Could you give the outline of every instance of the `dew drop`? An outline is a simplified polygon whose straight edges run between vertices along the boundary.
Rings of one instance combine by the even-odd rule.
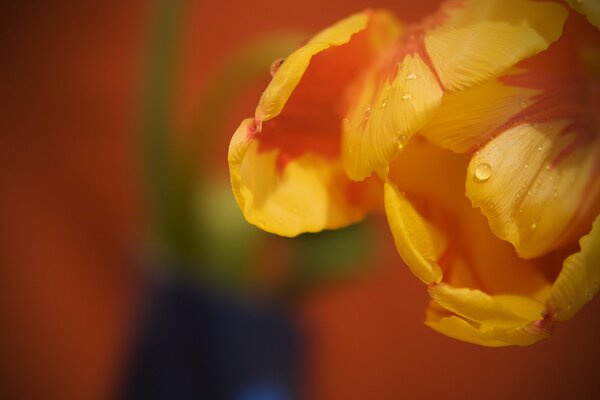
[[[532,231],[536,229],[537,227],[537,225],[534,221],[531,225],[531,229]]]
[[[365,117],[363,118],[368,119],[370,117],[371,113],[372,109],[371,111],[371,106],[369,106],[365,111]]]
[[[405,147],[408,142],[408,136],[404,134],[403,134],[399,136],[398,139],[397,145],[399,150],[401,150]]]
[[[492,173],[492,167],[487,163],[481,163],[475,168],[474,173],[474,180],[481,183],[487,181],[490,177]]]
[[[525,165],[524,165],[525,170],[526,169],[530,166],[526,163]]]
[[[381,105],[380,106],[382,109],[385,108],[388,102],[388,99],[386,98],[385,97],[382,101]]]
[[[415,73],[411,73],[407,76],[407,80],[416,80],[417,76]]]
[[[537,147],[537,149],[538,151],[542,151],[543,149],[543,145],[542,147],[541,145]]]
[[[409,94],[405,94],[402,96],[402,100],[405,101],[407,101],[412,99],[412,96]]]

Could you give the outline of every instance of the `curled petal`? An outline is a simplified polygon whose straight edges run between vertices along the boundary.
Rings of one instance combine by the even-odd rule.
[[[564,261],[562,270],[551,290],[547,305],[548,312],[557,320],[566,320],[572,318],[598,291],[600,287],[600,215],[595,220],[592,231],[580,240],[580,251],[570,256]]]
[[[370,175],[372,171],[387,167],[400,153],[412,135],[425,125],[439,105],[442,97],[442,90],[434,75],[419,54],[409,54],[398,64],[394,65],[391,72],[381,71],[360,81],[360,90],[356,102],[348,113],[342,141],[342,154],[347,174],[352,180],[361,180]],[[382,76],[378,74],[390,74]]]
[[[359,13],[351,16],[322,31],[311,39],[302,47],[286,58],[262,95],[256,110],[256,120],[265,121],[273,118],[281,112],[292,93],[297,86],[308,67],[312,57],[329,48],[347,44],[355,34],[364,30],[369,22],[369,13]]]
[[[318,34],[305,45],[281,62],[271,82],[263,94],[256,110],[255,118],[243,121],[231,140],[228,157],[233,190],[238,203],[248,221],[264,230],[286,236],[342,227],[360,220],[371,209],[377,205],[376,196],[381,190],[372,180],[359,183],[351,182],[344,174],[339,155],[341,128],[341,105],[344,88],[371,63],[380,48],[395,38],[399,26],[387,12],[367,11],[349,17]]]
[[[513,323],[493,324],[479,323],[460,316],[439,308],[434,305],[427,310],[426,324],[436,331],[447,336],[466,342],[489,347],[501,347],[513,345],[520,346],[527,346],[547,337],[551,334],[552,326],[542,318],[534,321],[522,321]]]
[[[479,207],[487,217],[492,231],[499,237],[512,243],[521,257],[528,258],[537,257],[572,242],[589,229],[590,216],[596,215],[599,207],[600,180],[598,179],[600,154],[600,146],[596,138],[590,143],[578,143],[581,139],[577,130],[571,130],[569,121],[562,121],[520,125],[505,132],[490,142],[474,156],[469,166],[466,181],[467,195],[475,207]]]
[[[398,252],[415,275],[425,283],[439,282],[442,277],[442,270],[437,262],[443,253],[445,244],[443,238],[436,229],[423,218],[393,184],[386,182],[384,192],[386,213]]]
[[[264,230],[284,236],[295,236],[303,232],[316,232],[326,228],[337,228],[362,219],[365,214],[365,204],[372,201],[365,198],[365,193],[375,193],[376,187],[371,183],[356,183],[348,181],[339,162],[329,162],[312,154],[307,154],[288,162],[282,171],[277,170],[278,152],[274,150],[266,152],[260,151],[258,142],[248,139],[248,132],[253,131],[254,119],[246,119],[241,125],[232,138],[229,155],[230,171],[233,191],[239,206],[248,222]]]

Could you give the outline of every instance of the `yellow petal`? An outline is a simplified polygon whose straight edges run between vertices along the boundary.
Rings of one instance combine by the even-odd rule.
[[[547,304],[548,311],[558,320],[567,320],[573,317],[598,291],[600,287],[600,215],[595,220],[591,232],[580,240],[580,251],[570,256],[564,261],[562,271],[553,286]]]
[[[405,197],[398,190],[392,183],[386,183],[384,188],[385,208],[388,220],[398,252],[404,261],[415,275],[425,283],[440,282],[443,273],[437,262],[444,250],[444,242],[442,236],[436,232],[435,228],[425,220],[419,214]]]
[[[233,191],[239,206],[248,222],[266,231],[285,236],[295,236],[304,232],[316,232],[326,228],[335,229],[363,219],[368,208],[364,206],[366,200],[361,197],[361,187],[369,184],[352,182],[346,179],[340,162],[328,161],[309,153],[288,162],[283,170],[277,167],[279,150],[260,151],[260,142],[252,139],[251,132],[255,123],[253,119],[246,119],[234,135],[230,144],[229,159],[230,172]]]
[[[342,140],[342,155],[347,175],[354,180],[362,180],[374,171],[387,167],[398,155],[414,133],[425,125],[439,105],[442,97],[442,91],[433,73],[418,54],[408,54],[397,64],[391,66],[391,73],[386,69],[374,72],[364,79],[357,81],[360,89],[355,92],[350,91],[355,99],[348,113]]]
[[[475,322],[492,326],[519,326],[542,318],[543,304],[525,296],[507,295],[496,295],[492,296],[481,291],[465,288],[458,288],[442,283],[437,285],[432,285],[429,289],[429,293],[433,301],[442,307],[462,317]]]
[[[567,10],[559,4],[552,2],[547,2],[516,0],[466,0],[458,3],[452,2],[433,23],[439,25],[425,34],[425,46],[440,79],[447,90],[452,91],[464,90],[496,76],[520,61],[545,49],[561,36],[562,26],[568,15]]]
[[[567,0],[570,5],[577,11],[585,15],[590,23],[600,29],[600,2],[596,0]]]
[[[385,45],[396,37],[399,27],[398,23],[389,13],[381,11],[375,12],[368,11],[349,16],[317,34],[302,47],[287,57],[272,79],[269,85],[262,95],[256,110],[256,119],[262,121],[272,119],[280,113],[310,64],[312,57],[331,47],[342,46],[350,42],[351,38],[371,25],[368,39],[371,50],[375,51]],[[355,56],[369,59],[365,54]]]
[[[272,79],[267,88],[263,93],[256,111],[256,118],[261,121],[272,119],[280,113],[308,67],[313,56],[332,46],[339,46],[348,43],[353,35],[365,29],[368,22],[368,15],[364,13],[359,13],[342,20],[313,37],[308,43],[287,57]]]
[[[551,326],[546,324],[543,320],[512,326],[496,326],[477,323],[447,312],[438,310],[437,307],[430,307],[427,313],[426,320],[426,324],[437,332],[456,339],[470,343],[490,347],[500,347],[513,345],[524,346],[530,345],[549,336],[551,332]]]
[[[445,93],[441,106],[434,117],[420,133],[434,143],[442,147],[458,152],[466,152],[477,147],[496,131],[502,127],[533,102],[533,98],[542,91],[531,88],[512,86],[495,79],[461,92]],[[505,76],[511,76],[520,70],[509,71]]]
[[[247,220],[265,230],[285,236],[294,236],[301,233],[338,228],[358,221],[382,199],[373,200],[382,189],[371,181],[353,183],[345,176],[340,159],[342,104],[344,90],[353,79],[370,65],[380,48],[395,39],[398,25],[387,12],[367,11],[352,16],[319,33],[304,46],[285,59],[262,96],[254,119],[244,120],[230,142],[229,156],[230,176],[235,197]]]
[[[512,243],[521,257],[528,258],[537,257],[571,242],[589,229],[590,213],[596,216],[599,206],[600,181],[597,177],[600,155],[599,138],[582,141],[586,135],[576,129],[571,129],[569,119],[533,124],[523,124],[510,129],[494,139],[476,154],[469,165],[466,181],[467,195],[471,200],[474,207],[479,207],[488,219],[490,227],[497,236]]]

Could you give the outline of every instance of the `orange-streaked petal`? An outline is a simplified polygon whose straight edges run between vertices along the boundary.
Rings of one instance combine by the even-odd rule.
[[[540,94],[541,90],[526,87],[511,86],[499,80],[495,79],[461,92],[446,93],[443,98],[441,106],[433,118],[420,133],[432,142],[442,147],[458,152],[466,152],[478,147],[481,143],[488,139],[488,136],[501,129],[526,108],[532,104],[535,96]],[[510,76],[519,73],[520,69],[514,69],[503,76]]]
[[[590,23],[600,29],[600,1],[594,0],[567,0],[570,5],[577,11],[585,15]]]
[[[520,125],[506,131],[486,145],[473,158],[469,166],[466,181],[467,194],[475,207],[479,207],[488,219],[490,227],[497,236],[512,243],[521,257],[528,258],[538,257],[572,242],[589,230],[589,224],[600,208],[600,144],[598,138],[581,143],[582,135],[567,119],[549,122]]]
[[[399,26],[387,12],[367,11],[349,17],[318,34],[305,45],[284,60],[261,98],[254,118],[243,121],[231,141],[229,151],[229,162],[232,185],[237,202],[249,222],[267,231],[286,236],[293,236],[303,233],[338,228],[358,221],[381,200],[373,201],[380,189],[373,182],[355,183],[348,180],[343,171],[339,155],[342,117],[341,103],[345,87],[373,61],[381,47],[395,39]]]
[[[285,168],[280,171],[277,167],[278,152],[274,150],[270,151],[261,151],[259,142],[248,139],[248,132],[253,129],[254,119],[246,119],[241,125],[232,138],[229,155],[230,171],[233,190],[236,200],[248,222],[266,231],[276,233],[283,236],[295,236],[303,232],[316,232],[326,228],[334,229],[362,219],[365,214],[365,203],[369,203],[372,199],[363,199],[363,194],[376,190],[376,186],[367,188],[370,182],[354,183],[345,178],[340,162],[330,162],[316,155],[308,153],[288,162]]]
[[[281,112],[289,98],[306,71],[311,61],[312,57],[331,47],[343,46],[349,42],[353,36],[366,29],[370,20],[376,19],[378,24],[384,23],[383,29],[376,33],[385,37],[376,39],[386,43],[388,34],[393,39],[398,28],[395,22],[389,14],[380,12],[374,15],[369,11],[352,15],[327,28],[316,35],[300,48],[286,58],[262,95],[256,110],[256,120],[265,121],[273,118]]]
[[[442,277],[441,269],[437,262],[444,251],[445,245],[443,237],[419,214],[405,197],[392,183],[386,183],[384,191],[386,212],[391,231],[393,235],[397,250],[404,261],[414,274],[425,283],[439,282]]]
[[[573,317],[598,291],[600,287],[600,215],[595,220],[592,231],[580,240],[580,251],[570,256],[564,261],[562,270],[551,290],[547,305],[548,312],[557,320],[567,320]]]
[[[466,180],[467,195],[488,219],[492,231],[501,238],[512,243],[521,257],[528,258],[537,257],[576,241],[579,237],[589,231],[593,219],[600,210],[600,121],[597,110],[600,103],[600,74],[594,62],[600,58],[600,47],[591,40],[599,36],[598,31],[580,19],[574,18],[567,23],[564,36],[547,51],[520,64],[519,70],[498,78],[498,85],[506,90],[538,91],[521,104],[521,110],[498,121],[501,127],[480,125],[476,126],[477,131],[473,133],[474,142],[485,143],[472,159]],[[500,107],[503,101],[500,95],[492,95],[488,98],[479,98],[483,104],[489,100],[488,108]],[[444,133],[437,129],[437,137],[443,137]]]
[[[412,135],[426,124],[440,104],[442,96],[442,90],[434,75],[419,54],[408,54],[397,64],[392,66],[392,71],[378,71],[359,81],[360,89],[347,115],[342,142],[342,155],[347,175],[354,180],[361,180],[369,176],[373,171],[385,168],[398,156]]]
[[[371,175],[373,171],[382,171],[397,157],[413,134],[425,126],[440,106],[444,91],[459,91],[482,83],[500,74],[520,61],[545,49],[560,36],[563,23],[568,13],[560,4],[521,0],[466,0],[462,1],[449,1],[435,14],[420,25],[409,27],[394,47],[386,51],[366,76],[358,80],[348,91],[348,110],[342,145],[342,156],[347,174],[352,180],[361,180]]]
[[[558,3],[520,0],[463,0],[449,2],[439,18],[431,23],[439,25],[426,32],[424,41],[426,49],[441,81],[445,88],[450,91],[459,91],[484,82],[500,74],[520,61],[546,49],[550,44],[558,39],[562,32],[562,26],[568,15],[567,9]]]

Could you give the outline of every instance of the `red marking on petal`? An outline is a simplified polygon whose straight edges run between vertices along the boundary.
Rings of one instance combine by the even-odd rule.
[[[331,160],[339,157],[341,141],[341,123],[343,115],[342,97],[348,84],[367,68],[377,54],[371,43],[371,30],[380,28],[371,20],[367,29],[354,35],[348,44],[327,49],[313,56],[308,67],[280,115],[270,121],[264,121],[259,135],[255,137],[259,142],[259,152],[265,152],[276,150],[278,154],[276,163],[278,171],[282,172],[289,162],[309,153]]]

